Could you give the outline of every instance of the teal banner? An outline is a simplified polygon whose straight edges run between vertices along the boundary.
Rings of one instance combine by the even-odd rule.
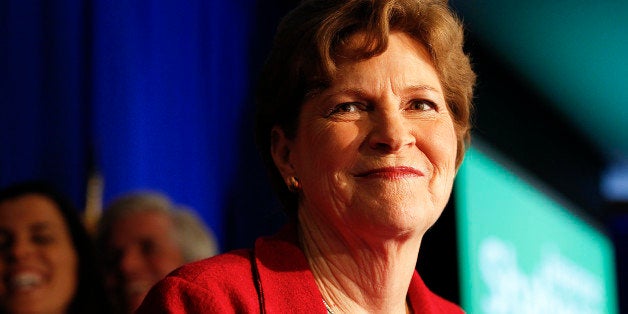
[[[618,313],[617,293],[613,246],[606,234],[576,208],[562,200],[549,189],[494,154],[480,146],[469,151],[457,179],[456,186],[459,238],[462,306],[470,313]]]

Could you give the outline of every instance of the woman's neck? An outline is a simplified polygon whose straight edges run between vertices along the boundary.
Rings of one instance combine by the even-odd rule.
[[[421,240],[421,236],[400,236],[395,238],[383,239],[364,234],[357,234],[349,230],[339,231],[328,223],[315,219],[319,217],[299,217],[299,235],[302,248],[324,299],[334,313],[357,313],[361,312],[376,313],[403,313],[406,309],[406,296],[416,263]]]

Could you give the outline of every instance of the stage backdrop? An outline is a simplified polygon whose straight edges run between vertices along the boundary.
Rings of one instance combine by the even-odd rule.
[[[104,181],[103,199],[106,203],[119,194],[138,189],[151,189],[165,192],[176,202],[194,208],[216,233],[224,249],[251,244],[255,236],[273,231],[279,224],[278,205],[271,192],[254,146],[252,131],[253,104],[251,89],[270,43],[277,19],[291,5],[290,1],[262,4],[255,1],[176,1],[172,0],[128,1],[93,0],[31,1],[8,0],[0,4],[1,67],[0,162],[0,186],[27,179],[45,179],[55,183],[74,200],[79,207],[84,207],[87,178],[96,171],[101,174]]]

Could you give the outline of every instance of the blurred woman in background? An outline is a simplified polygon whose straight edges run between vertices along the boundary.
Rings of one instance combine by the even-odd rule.
[[[106,300],[101,273],[94,259],[92,242],[80,220],[77,212],[70,202],[48,184],[35,182],[15,184],[0,191],[0,313],[110,313],[110,308]]]

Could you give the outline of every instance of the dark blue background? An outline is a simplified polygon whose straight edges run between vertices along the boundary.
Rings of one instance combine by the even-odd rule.
[[[104,203],[121,193],[136,189],[155,189],[167,193],[177,202],[196,209],[216,233],[224,248],[249,245],[255,236],[273,231],[281,219],[278,205],[270,189],[253,143],[253,103],[250,91],[268,49],[278,19],[292,3],[258,3],[254,1],[107,1],[66,0],[62,1],[3,1],[0,8],[2,47],[0,133],[0,186],[27,179],[45,179],[54,182],[80,206],[85,203],[86,179],[95,169],[104,177]]]

